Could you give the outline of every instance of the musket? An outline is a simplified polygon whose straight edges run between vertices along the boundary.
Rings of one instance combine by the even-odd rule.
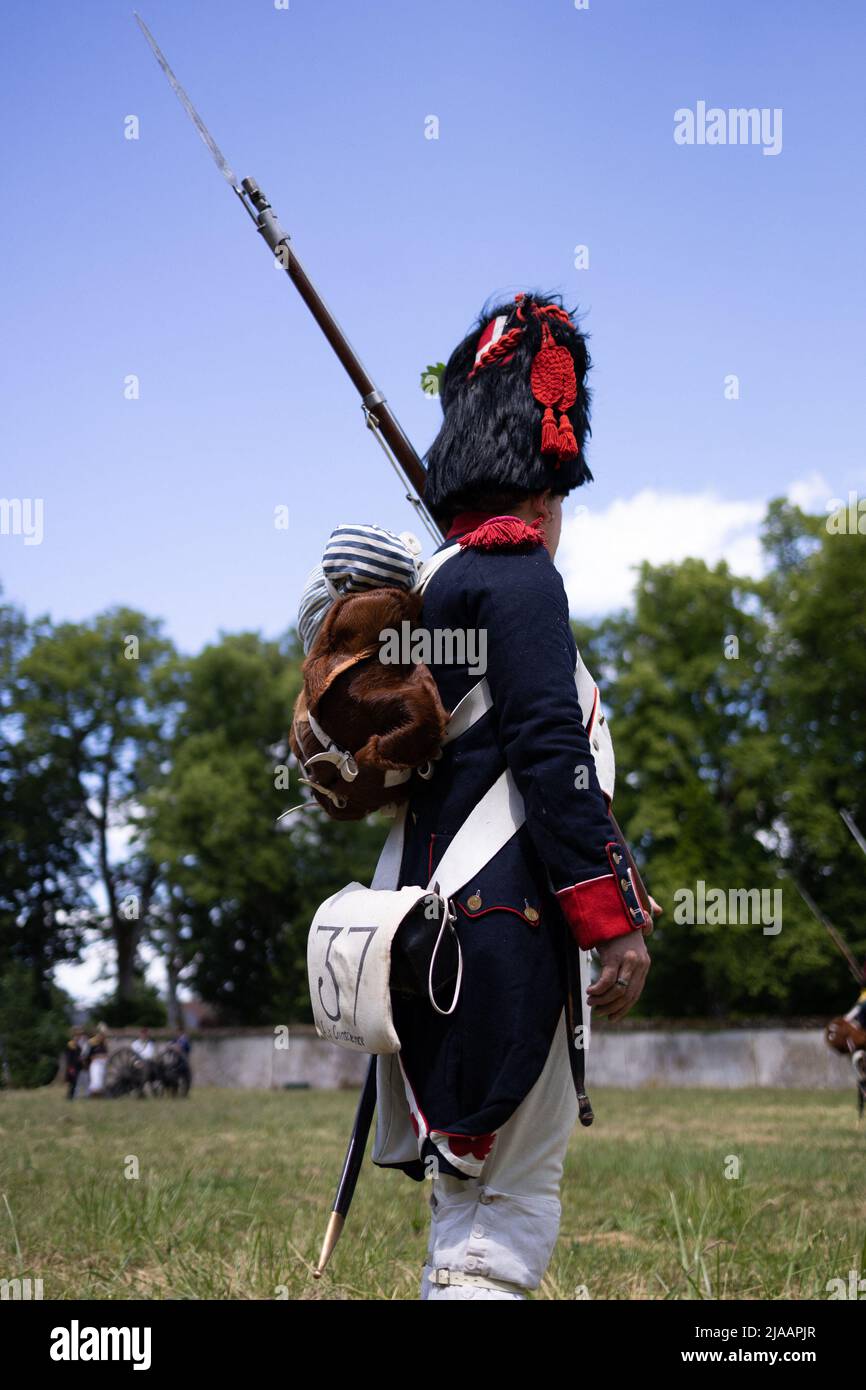
[[[854,979],[862,986],[864,976],[862,968],[839,931],[818,907],[810,895],[793,876],[789,875],[803,901],[818,921],[825,929],[836,947],[845,960]],[[866,840],[849,811],[842,809],[839,814],[858,846],[866,853]]]
[[[806,905],[818,921],[825,929],[836,947],[845,960],[853,977],[858,984],[862,984],[863,978],[863,973],[855,957],[847,945],[839,931],[819,908],[805,888],[793,876],[789,874],[796,889]]]
[[[840,811],[840,816],[861,850],[866,854],[866,840],[857,825],[852,815],[848,811],[844,809]]]
[[[426,469],[386,399],[364,367],[345,334],[307,274],[265,194],[252,177],[239,180],[176,77],[144,21],[134,12],[135,18],[156,59],[220,171],[244,207],[268,247],[295,286],[359,394],[366,424],[373,432],[395,470],[408,489],[406,497],[435,542],[440,543],[444,535],[423,501]],[[356,1184],[372,1120],[376,1097],[376,1057],[372,1057],[359,1104],[315,1276],[320,1277],[340,1236]],[[612,827],[624,846],[636,893],[651,927],[653,915],[647,891],[630,850],[611,811]],[[576,1088],[581,1088],[582,1069],[573,1056],[573,1046],[569,1052]]]

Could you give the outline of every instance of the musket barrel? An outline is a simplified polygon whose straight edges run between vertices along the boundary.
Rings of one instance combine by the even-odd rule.
[[[310,279],[291,245],[290,237],[281,226],[268,200],[253,179],[245,178],[241,185],[256,210],[258,228],[265,241],[292,281],[357,390],[367,411],[375,417],[375,423],[413,487],[422,499],[426,478],[426,471],[417,453],[333,314]]]

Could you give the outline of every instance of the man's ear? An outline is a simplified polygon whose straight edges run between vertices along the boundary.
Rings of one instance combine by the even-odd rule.
[[[532,502],[542,514],[546,520],[552,519],[553,513],[553,500],[554,494],[549,488],[532,497]]]

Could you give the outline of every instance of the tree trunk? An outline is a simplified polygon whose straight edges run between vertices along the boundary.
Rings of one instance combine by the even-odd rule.
[[[166,927],[166,941],[165,958],[167,977],[167,1009],[169,1026],[177,1028],[182,1027],[182,1013],[178,993],[180,974],[184,962],[180,939],[177,906],[173,889],[169,889],[168,921]]]

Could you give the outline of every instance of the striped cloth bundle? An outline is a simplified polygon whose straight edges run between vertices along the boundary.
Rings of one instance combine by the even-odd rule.
[[[306,579],[299,606],[298,629],[306,655],[332,603],[341,596],[366,589],[387,586],[411,590],[418,578],[417,559],[421,548],[417,538],[406,531],[398,536],[377,526],[340,524],[331,534],[320,563]]]

